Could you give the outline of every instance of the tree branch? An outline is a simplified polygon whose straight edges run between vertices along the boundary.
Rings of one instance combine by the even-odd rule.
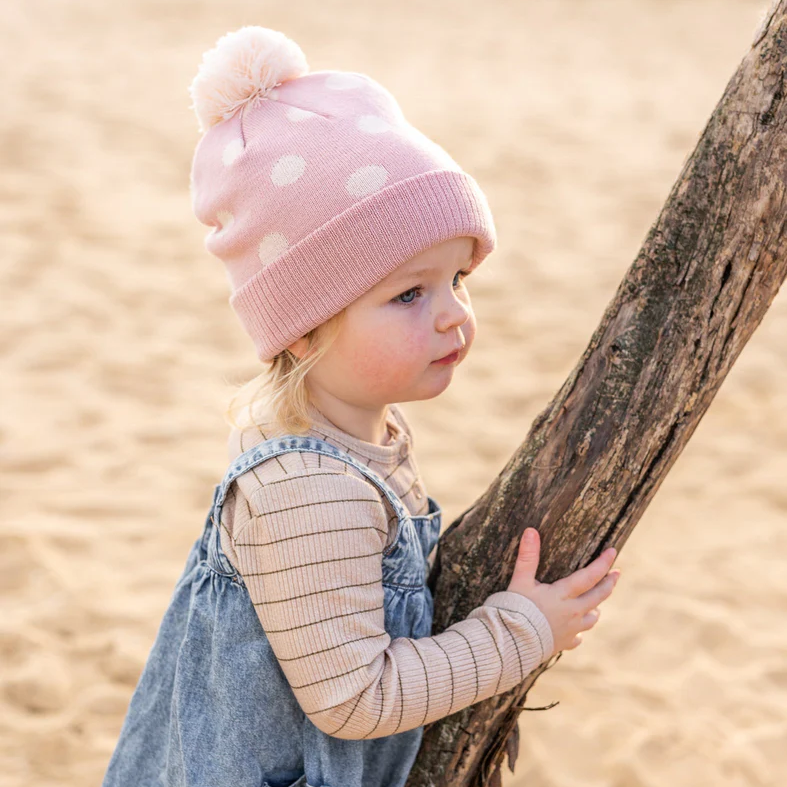
[[[542,547],[538,580],[550,583],[587,564],[610,545],[620,550],[701,419],[740,352],[760,322],[787,274],[785,239],[785,191],[787,159],[785,64],[787,60],[787,0],[781,0],[768,12],[750,50],[728,84],[699,141],[577,365],[551,403],[536,417],[528,436],[484,494],[445,530],[429,582],[435,597],[434,634],[463,619],[491,593],[506,587],[512,573],[521,534],[528,525],[540,530]],[[559,654],[508,693],[489,698],[428,726],[407,787],[500,785],[500,766],[507,752],[512,770],[518,746],[517,719],[533,682],[559,658]]]

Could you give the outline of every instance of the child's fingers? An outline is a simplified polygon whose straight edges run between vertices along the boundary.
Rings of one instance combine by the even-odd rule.
[[[554,583],[563,590],[568,597],[575,598],[592,588],[606,575],[616,555],[616,550],[612,547],[603,552],[600,556],[585,567]]]
[[[535,577],[538,567],[540,556],[540,534],[535,528],[529,527],[524,532],[520,540],[512,581],[527,582],[531,584],[535,581]]]
[[[591,589],[577,597],[576,601],[580,604],[582,609],[586,610],[591,610],[608,597],[612,593],[620,573],[619,569],[611,572],[599,582]]]
[[[593,627],[598,621],[600,617],[600,609],[596,607],[584,614],[580,622],[579,631],[586,631]]]

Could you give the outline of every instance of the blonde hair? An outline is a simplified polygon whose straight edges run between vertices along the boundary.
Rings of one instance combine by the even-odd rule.
[[[240,385],[232,396],[224,414],[224,421],[234,428],[242,429],[260,424],[255,415],[254,408],[257,401],[268,407],[265,422],[274,424],[272,430],[275,435],[294,434],[304,436],[312,424],[307,407],[310,399],[305,380],[309,371],[323,356],[338,336],[346,309],[342,310],[304,335],[309,345],[300,359],[287,348],[281,351],[270,361],[267,369],[244,384]],[[234,412],[246,410],[246,416],[240,420],[235,418]]]

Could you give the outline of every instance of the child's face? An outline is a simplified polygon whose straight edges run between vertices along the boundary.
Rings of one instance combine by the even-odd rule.
[[[307,374],[309,387],[316,386],[354,406],[368,408],[382,407],[390,403],[427,399],[437,396],[450,384],[456,366],[468,353],[475,335],[476,323],[462,274],[471,265],[474,239],[463,235],[436,245],[410,259],[347,307],[339,335],[326,353]],[[461,347],[458,359],[450,364],[438,364],[434,362]]]

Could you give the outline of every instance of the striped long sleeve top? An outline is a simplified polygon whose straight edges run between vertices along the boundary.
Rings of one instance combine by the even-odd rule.
[[[546,617],[532,601],[514,591],[496,591],[466,617],[435,636],[415,639],[390,637],[384,629],[382,552],[395,537],[396,516],[387,501],[357,469],[337,458],[292,451],[265,461],[238,478],[231,486],[221,513],[221,543],[225,554],[243,578],[264,631],[299,704],[309,719],[323,732],[344,739],[378,738],[424,725],[513,687],[553,654],[553,636]],[[368,466],[389,484],[413,516],[427,513],[428,499],[414,458],[412,432],[401,408],[393,403],[388,408],[386,444],[365,442],[341,430],[311,404],[311,435],[326,440]],[[228,443],[229,461],[268,437],[264,420],[259,427],[231,430]]]

